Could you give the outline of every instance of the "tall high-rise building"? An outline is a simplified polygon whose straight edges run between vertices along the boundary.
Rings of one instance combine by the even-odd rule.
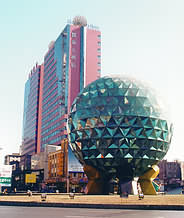
[[[88,84],[100,77],[101,73],[101,34],[99,30],[92,25],[88,25],[84,17],[75,17],[72,23],[67,24],[64,29],[55,41],[50,42],[48,52],[45,54],[43,66],[39,68],[45,70],[40,70],[41,73],[30,76],[27,82],[25,91],[23,133],[23,137],[22,154],[29,154],[38,153],[43,150],[46,144],[60,145],[62,139],[67,138],[66,123],[68,114],[71,104],[79,92]],[[37,87],[31,83],[32,78],[37,78],[37,82],[39,91],[37,95],[38,102],[34,101],[36,97],[34,97]],[[31,136],[29,134],[37,136],[29,143],[27,143],[26,138]],[[27,125],[31,125],[27,131]],[[37,115],[33,109],[37,110]],[[27,124],[28,121],[33,124]],[[25,97],[29,95],[31,97]]]
[[[40,65],[36,64],[36,66],[32,69],[27,81],[25,85],[24,100],[24,104],[23,125],[23,129],[22,140],[21,153],[22,155],[27,154],[33,154],[38,152],[37,150],[38,130],[39,109],[40,100],[40,78],[43,73],[43,65]]]

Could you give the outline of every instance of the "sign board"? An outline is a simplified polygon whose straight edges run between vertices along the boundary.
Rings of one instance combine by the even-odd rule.
[[[83,167],[79,162],[72,151],[70,146],[68,146],[68,171],[71,172],[84,172],[83,169]]]
[[[25,183],[36,183],[36,174],[26,174],[25,177]]]
[[[12,166],[10,165],[0,165],[0,186],[3,187],[1,186],[6,186],[10,187],[11,185],[12,170]]]

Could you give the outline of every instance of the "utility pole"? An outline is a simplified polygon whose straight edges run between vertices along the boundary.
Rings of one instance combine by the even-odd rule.
[[[66,170],[67,184],[67,193],[69,193],[70,182],[69,179],[69,175],[68,162],[68,141],[69,140],[65,139],[65,143],[66,151],[65,156],[66,154],[65,162],[66,160]]]
[[[63,169],[65,180],[66,178],[66,190],[68,194],[69,192],[69,179],[68,164],[68,141],[65,137],[65,139],[63,139],[62,146],[63,144],[62,148],[64,155],[63,161],[64,169]]]

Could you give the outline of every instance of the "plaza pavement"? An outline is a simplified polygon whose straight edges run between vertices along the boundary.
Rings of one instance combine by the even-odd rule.
[[[139,200],[138,196],[131,195],[127,198],[122,198],[118,195],[75,195],[74,199],[70,199],[69,194],[47,194],[46,201],[42,201],[41,194],[34,194],[30,197],[26,195],[20,195],[0,195],[0,205],[15,206],[31,206],[64,207],[68,207],[91,208],[99,208],[116,209],[114,208],[121,209],[141,209],[174,210],[184,210],[184,195],[158,195],[154,196],[148,195],[144,196],[145,199]]]

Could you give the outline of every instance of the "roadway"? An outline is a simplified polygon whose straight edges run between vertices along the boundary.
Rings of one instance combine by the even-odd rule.
[[[52,218],[50,217],[57,218],[111,218],[109,217],[117,218],[148,218],[146,217],[153,218],[183,218],[184,216],[184,211],[178,211],[150,210],[131,210],[109,209],[92,209],[70,208],[59,208],[37,207],[24,207],[0,206],[0,218]]]

